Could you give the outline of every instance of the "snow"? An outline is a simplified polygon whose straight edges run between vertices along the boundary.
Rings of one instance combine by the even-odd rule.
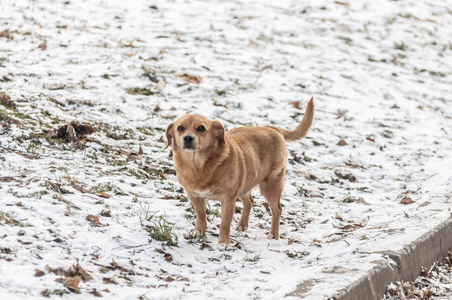
[[[450,216],[452,189],[452,65],[451,41],[452,15],[447,1],[352,1],[349,6],[329,1],[148,1],[140,0],[118,1],[19,1],[3,0],[0,5],[0,33],[7,28],[14,38],[0,37],[0,87],[16,104],[15,111],[0,106],[0,111],[14,117],[19,123],[0,122],[0,211],[26,226],[12,226],[0,218],[0,246],[3,250],[0,254],[0,295],[10,298],[42,298],[41,292],[65,289],[54,274],[46,271],[46,267],[67,269],[78,262],[95,279],[80,283],[80,294],[70,295],[74,299],[86,299],[94,288],[104,296],[116,299],[283,298],[304,282],[309,287],[298,295],[311,299],[329,298],[384,259],[383,251],[400,249]],[[263,206],[264,199],[255,191],[255,204],[247,234],[231,230],[232,238],[240,244],[224,251],[216,246],[219,218],[212,216],[205,244],[184,239],[194,226],[186,216],[190,204],[175,198],[184,195],[173,174],[169,151],[163,151],[165,127],[178,116],[196,112],[221,121],[227,129],[243,125],[275,125],[289,129],[296,127],[311,96],[315,97],[316,111],[313,127],[305,140],[288,144],[289,160],[284,195],[280,241],[265,239],[272,218]],[[80,148],[65,142],[54,144],[45,140],[47,133],[73,121],[86,122],[99,129]],[[180,246],[171,248],[151,239],[141,223],[147,211],[173,222]],[[185,74],[201,76],[201,84],[188,83],[174,75]],[[103,274],[100,266],[109,266],[113,261],[134,274],[115,269]],[[148,88],[154,95],[130,95],[127,88]],[[161,89],[143,73],[147,71],[158,80],[165,80],[166,87]],[[362,197],[367,204],[342,202],[347,196]],[[98,216],[102,226],[96,227],[85,219],[89,214]],[[355,175],[356,182],[338,178],[337,173]],[[118,284],[105,284],[103,278],[115,276]],[[415,202],[406,205],[399,203],[405,195]],[[156,248],[173,255],[171,263]],[[104,209],[111,210],[112,217],[99,216]],[[70,194],[52,187],[56,182]],[[47,273],[36,278],[35,268]],[[214,202],[209,203],[212,210],[219,209]],[[336,145],[342,138],[348,145]],[[292,104],[300,100],[300,109]],[[45,51],[38,47],[45,41]],[[100,197],[102,191],[111,198]]]

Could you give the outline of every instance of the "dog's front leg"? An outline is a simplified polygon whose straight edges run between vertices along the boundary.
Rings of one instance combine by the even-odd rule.
[[[191,193],[188,193],[189,199],[191,202],[193,206],[196,213],[196,221],[195,226],[192,233],[193,238],[202,238],[204,235],[206,231],[207,227],[207,222],[205,206],[205,199]]]
[[[235,198],[231,198],[229,199],[225,199],[221,201],[221,220],[219,237],[218,242],[219,245],[224,245],[228,246],[231,244],[230,239],[230,235],[231,225],[235,209],[235,205],[236,203]]]

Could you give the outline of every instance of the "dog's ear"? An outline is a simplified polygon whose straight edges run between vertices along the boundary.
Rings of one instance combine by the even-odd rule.
[[[166,135],[167,143],[165,147],[164,146],[164,150],[168,148],[172,143],[173,137],[173,131],[174,123],[170,123],[172,124],[169,124],[166,130],[165,135]]]
[[[219,141],[221,143],[225,144],[225,136],[224,138],[225,133],[225,129],[223,125],[219,122],[217,121],[213,121],[212,124],[212,129],[216,137]]]

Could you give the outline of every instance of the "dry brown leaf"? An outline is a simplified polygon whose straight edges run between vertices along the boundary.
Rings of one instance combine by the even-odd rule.
[[[160,80],[157,82],[157,86],[161,89],[164,89],[166,86],[166,82],[164,80]]]
[[[168,253],[165,253],[164,256],[165,260],[169,262],[171,262],[173,259],[172,254]]]
[[[79,263],[77,263],[77,265],[73,267],[74,271],[76,274],[81,276],[84,282],[88,281],[93,280],[92,276],[85,270],[81,267]]]
[[[428,201],[426,201],[424,202],[417,207],[419,208],[424,207],[429,205],[430,204],[432,203]]]
[[[94,195],[104,198],[111,198],[111,195],[110,195],[105,192],[99,192],[101,193],[97,193]]]
[[[139,149],[137,153],[137,155],[143,155],[144,153],[141,146],[140,144]]]
[[[90,125],[86,123],[79,124],[81,123],[74,121],[62,126],[59,128],[54,132],[50,135],[54,138],[61,138],[74,142],[80,139],[85,138],[86,135],[96,132],[96,129]]]
[[[40,48],[42,50],[46,50],[47,49],[47,45],[45,40],[44,42],[39,45],[38,48]]]
[[[405,205],[414,203],[414,201],[410,198],[406,196],[405,197],[404,196],[400,202],[401,204],[405,204]]]
[[[109,284],[118,284],[118,283],[115,277],[104,277],[103,280],[104,283]]]
[[[35,277],[41,277],[45,275],[45,272],[41,271],[43,270],[35,269]]]
[[[300,109],[300,105],[301,101],[296,101],[288,103],[294,107],[294,108],[299,109]]]
[[[202,82],[202,78],[200,76],[194,75],[190,75],[185,73],[185,74],[180,75],[176,75],[177,78],[180,78],[188,82],[198,84]]]
[[[93,215],[89,214],[86,218],[86,220],[93,224],[100,224],[100,222],[98,218],[99,217],[97,217]]]
[[[66,209],[67,210],[65,214],[65,216],[69,216],[72,215],[71,209],[70,206],[67,206]]]
[[[16,109],[16,104],[11,100],[10,96],[9,96],[4,92],[0,92],[0,105],[2,105],[8,108]]]
[[[70,289],[75,291],[79,291],[80,290],[79,285],[80,281],[81,283],[81,278],[80,276],[76,276],[74,277],[66,277],[63,282],[64,286]]]
[[[94,288],[91,292],[90,290],[90,293],[97,297],[103,297],[103,295],[95,289]]]
[[[335,219],[337,219],[343,221],[343,219],[336,211],[335,215]]]
[[[368,203],[361,197],[357,198],[352,196],[348,196],[341,201],[344,203],[352,203],[354,202],[360,204],[369,205],[369,203]]]
[[[350,6],[350,3],[349,2],[335,1],[334,3],[338,4],[339,5]]]
[[[0,38],[3,37],[7,38],[8,39],[13,39],[13,35],[9,32],[9,29],[7,29],[1,32],[0,33]]]
[[[111,217],[111,210],[102,210],[100,214],[101,216],[106,217]]]
[[[340,146],[345,146],[349,144],[344,140],[342,139],[335,145]]]
[[[334,172],[336,176],[342,179],[346,179],[350,181],[351,182],[356,182],[356,177],[354,176],[349,172],[342,172],[337,170]]]

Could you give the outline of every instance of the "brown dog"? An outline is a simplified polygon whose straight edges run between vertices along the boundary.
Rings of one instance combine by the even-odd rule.
[[[243,203],[243,211],[236,228],[240,231],[246,231],[248,227],[249,217],[254,201],[251,195],[251,190],[258,185],[262,194],[266,199],[272,212],[272,221],[269,238],[279,239],[279,225],[282,208],[280,203],[284,182],[287,160],[286,141],[294,141],[305,137],[313,122],[314,108],[313,97],[308,104],[304,117],[295,130],[291,131],[271,126],[261,127],[246,126],[233,129],[226,133],[222,124],[197,114],[183,116],[167,126],[166,132],[167,142],[165,149],[172,144],[174,161],[178,181],[185,189],[197,215],[196,223],[192,234],[194,238],[202,237],[205,233],[207,228],[205,205],[205,199],[219,200],[221,204],[221,223],[218,243],[230,245],[230,229],[235,209],[236,199],[240,198]]]

